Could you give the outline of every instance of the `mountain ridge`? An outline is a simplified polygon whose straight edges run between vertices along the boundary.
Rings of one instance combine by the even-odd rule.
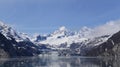
[[[82,28],[78,31],[72,31],[68,29],[64,26],[61,27],[56,30],[52,33],[47,35],[41,35],[39,34],[34,37],[31,37],[24,33],[19,33],[7,25],[1,22],[0,25],[0,33],[4,35],[8,40],[13,40],[13,39],[15,40],[13,46],[17,46],[17,48],[19,48],[23,51],[17,50],[16,51],[20,52],[19,55],[21,54],[21,55],[25,56],[26,54],[25,55],[26,51],[28,54],[26,55],[36,55],[41,53],[47,49],[48,50],[55,49],[59,50],[63,49],[63,50],[63,51],[59,51],[62,52],[63,54],[60,53],[60,55],[61,55],[65,54],[66,56],[66,53],[63,53],[66,52],[66,50],[64,51],[65,48],[66,49],[70,49],[68,50],[67,50],[70,55],[80,55],[78,54],[82,55],[85,55],[85,51],[89,51],[92,48],[100,45],[105,42],[113,35],[114,35],[114,33],[118,32],[120,27],[119,28],[119,23],[117,26],[116,23],[109,23],[102,25],[104,26],[99,26],[95,28],[91,28],[93,29],[86,27],[86,26]],[[116,28],[114,29],[111,31],[112,28]],[[115,26],[117,27],[114,27]],[[25,53],[22,53],[23,52]]]

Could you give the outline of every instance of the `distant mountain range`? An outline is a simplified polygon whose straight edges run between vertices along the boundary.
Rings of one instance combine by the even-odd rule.
[[[61,27],[57,30],[50,34],[42,36],[43,35],[37,35],[32,39],[30,40],[33,42],[37,42],[43,44],[49,44],[49,45],[54,47],[55,48],[60,48],[60,47],[61,45],[66,44],[66,45],[65,47],[61,47],[62,48],[70,47],[70,44],[75,43],[80,43],[88,40],[89,41],[96,39],[96,38],[102,40],[102,42],[106,41],[109,37],[110,36],[111,36],[115,33],[119,31],[120,27],[120,23],[119,23],[120,21],[116,21],[116,23],[115,23],[111,21],[111,22],[105,24],[94,28],[90,28],[86,27],[86,26],[82,28],[78,31],[72,31],[68,29],[64,26]],[[107,36],[104,38],[102,37]],[[99,44],[98,42],[97,44]]]
[[[51,34],[43,35],[38,34],[31,37],[24,33],[19,33],[12,28],[2,22],[0,22],[0,27],[1,39],[3,39],[5,40],[1,40],[0,45],[1,43],[1,51],[2,49],[6,51],[5,56],[7,52],[8,54],[9,52],[8,56],[14,56],[12,55],[19,56],[34,56],[40,54],[45,51],[47,50],[48,51],[54,49],[58,50],[59,51],[59,55],[82,55],[86,56],[89,55],[93,56],[93,54],[89,51],[91,51],[97,47],[99,49],[98,45],[99,46],[106,42],[110,42],[108,40],[112,37],[113,37],[115,33],[119,31],[120,27],[119,25],[116,25],[116,23],[111,22],[98,27],[92,28],[84,27],[82,28],[78,31],[72,31],[68,29],[64,26],[60,27],[59,29],[52,33]],[[12,48],[9,50],[13,50],[16,52],[13,54],[11,54],[11,52],[5,48],[2,47],[4,43],[7,47],[8,45],[8,42],[6,45],[6,40],[10,42],[10,44],[9,46]],[[10,49],[9,48],[9,47],[6,48]],[[101,52],[100,52],[101,54],[103,53]],[[97,52],[96,55],[98,55]],[[100,48],[103,49],[105,48]]]

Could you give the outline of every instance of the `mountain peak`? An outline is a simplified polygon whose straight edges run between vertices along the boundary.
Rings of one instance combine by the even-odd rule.
[[[91,30],[91,29],[85,26],[82,28],[81,29],[82,33],[83,32]]]
[[[79,32],[80,37],[89,37],[89,36],[93,31],[93,29],[89,28],[85,26],[81,28]]]
[[[8,28],[10,27],[1,21],[0,22],[0,28]]]
[[[59,29],[60,31],[67,30],[65,26],[61,26]]]
[[[67,32],[67,28],[65,26],[61,26],[60,28],[53,33],[53,35],[60,34],[65,34],[63,33]]]

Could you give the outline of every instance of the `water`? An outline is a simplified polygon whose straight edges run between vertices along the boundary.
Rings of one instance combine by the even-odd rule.
[[[18,58],[4,59],[0,59],[0,67],[120,67],[120,60],[116,59],[118,60],[111,58],[104,58],[103,60],[103,58],[87,57],[73,56],[75,57],[61,57],[50,55],[46,56],[48,55],[42,55],[44,56],[34,57]]]

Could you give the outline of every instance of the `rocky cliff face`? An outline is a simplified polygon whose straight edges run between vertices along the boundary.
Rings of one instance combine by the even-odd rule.
[[[15,49],[13,46],[13,43],[9,40],[6,38],[0,33],[0,57],[6,57],[4,58],[8,57],[12,57],[17,56]]]

